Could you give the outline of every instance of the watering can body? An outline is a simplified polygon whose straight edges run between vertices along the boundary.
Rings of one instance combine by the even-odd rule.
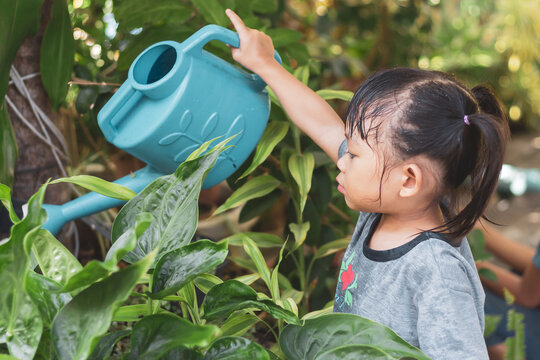
[[[267,124],[270,108],[270,102],[265,83],[257,75],[249,73],[204,50],[203,46],[212,40],[218,40],[235,47],[239,47],[239,39],[236,33],[216,25],[207,25],[183,42],[165,41],[154,44],[142,52],[131,65],[127,79],[98,114],[98,124],[109,142],[145,162],[147,167],[116,181],[138,192],[158,177],[175,171],[179,164],[204,142],[217,137],[223,139],[236,135],[229,143],[233,146],[222,153],[203,184],[203,188],[208,188],[226,179],[244,162],[255,147]],[[124,202],[94,193],[90,193],[63,205],[43,205],[49,216],[44,228],[56,233],[68,221],[92,214],[119,205]]]

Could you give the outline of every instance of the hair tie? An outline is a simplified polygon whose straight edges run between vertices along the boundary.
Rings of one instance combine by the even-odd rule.
[[[466,125],[470,125],[470,122],[468,118],[468,115],[465,115],[463,119]]]

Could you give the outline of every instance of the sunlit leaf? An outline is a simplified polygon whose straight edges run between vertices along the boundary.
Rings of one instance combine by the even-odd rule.
[[[88,190],[93,191],[108,197],[128,201],[138,194],[123,185],[110,182],[94,176],[86,175],[78,175],[67,178],[62,178],[52,181],[51,184],[69,182],[78,185]]]
[[[323,90],[319,90],[315,92],[325,100],[330,100],[337,99],[346,101],[350,101],[354,95],[353,92],[345,90],[321,89]]]
[[[267,159],[277,144],[284,138],[287,133],[289,128],[289,124],[287,122],[273,121],[268,124],[261,138],[258,143],[252,163],[249,167],[238,179],[240,179],[248,175]]]
[[[279,186],[280,181],[269,175],[263,175],[258,177],[257,177],[250,180],[239,188],[227,199],[225,203],[216,210],[213,215],[219,214],[225,211],[238,206],[251,199],[263,196],[271,192]]]
[[[299,189],[300,202],[300,211],[303,212],[307,198],[307,196],[311,188],[311,184],[314,167],[314,156],[310,153],[303,154],[295,154],[290,157],[288,163],[288,168],[292,177],[293,177]]]

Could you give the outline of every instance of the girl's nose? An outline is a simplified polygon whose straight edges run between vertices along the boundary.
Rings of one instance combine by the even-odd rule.
[[[345,162],[346,164],[345,156],[343,156],[339,158],[337,162],[337,166],[340,171],[344,173],[345,171]]]

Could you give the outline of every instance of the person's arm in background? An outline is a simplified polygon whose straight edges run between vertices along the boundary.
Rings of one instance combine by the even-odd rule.
[[[262,32],[247,27],[240,18],[230,8],[226,12],[238,34],[240,39],[240,48],[231,48],[232,55],[235,60],[261,77],[275,93],[291,120],[320,147],[333,161],[337,162],[338,149],[344,138],[344,123],[331,106],[312,90],[297,79],[278,63],[274,58],[274,49],[271,38]]]
[[[491,269],[496,275],[498,280],[495,282],[481,277],[482,282],[486,288],[503,297],[503,289],[505,288],[513,294],[517,303],[526,307],[533,308],[540,305],[540,269],[533,263],[534,249],[513,241],[502,234],[489,225],[483,224],[476,227],[484,233],[486,249],[498,258],[502,260],[513,268],[523,272],[522,277],[496,265],[488,262],[478,262],[476,267]]]
[[[485,240],[485,249],[499,259],[517,271],[523,273],[527,264],[531,262],[534,254],[534,249],[530,247],[514,241],[510,239],[490,225],[485,221],[480,220],[475,227],[475,229],[479,229],[483,232]]]

